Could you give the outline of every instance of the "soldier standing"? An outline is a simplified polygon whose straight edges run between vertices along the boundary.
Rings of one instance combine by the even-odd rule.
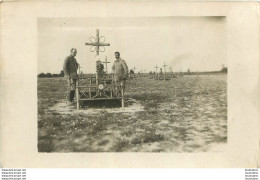
[[[112,67],[112,71],[114,75],[114,78],[113,79],[115,83],[116,87],[119,86],[123,87],[124,89],[125,87],[125,83],[128,78],[128,68],[126,62],[120,58],[120,54],[119,52],[115,52],[115,56],[116,60],[115,60],[113,65]]]
[[[71,49],[71,54],[67,57],[65,59],[63,66],[64,74],[68,81],[68,85],[70,90],[68,95],[68,99],[70,103],[72,103],[74,98],[76,87],[76,82],[78,79],[77,70],[79,66],[79,65],[76,60],[75,57],[77,53],[77,50],[74,48]]]

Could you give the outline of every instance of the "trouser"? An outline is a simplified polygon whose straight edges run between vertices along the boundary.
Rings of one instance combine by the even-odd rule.
[[[119,95],[124,96],[124,92],[125,88],[126,80],[122,80],[118,81],[115,81],[115,92]]]
[[[125,89],[126,80],[122,80],[118,81],[115,81],[115,84],[116,88],[121,87],[124,89]]]
[[[68,94],[68,101],[72,102],[74,98],[75,94],[76,86],[77,79],[71,79],[73,78],[69,79],[68,80],[69,91]]]

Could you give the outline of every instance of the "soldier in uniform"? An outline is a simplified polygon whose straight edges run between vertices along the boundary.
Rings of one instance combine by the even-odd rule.
[[[63,66],[64,74],[68,81],[68,85],[70,89],[68,96],[68,101],[72,103],[74,98],[76,87],[76,82],[78,79],[77,70],[79,66],[79,65],[76,60],[75,57],[77,53],[77,50],[74,48],[71,49],[71,54],[67,57],[65,59]]]
[[[120,54],[119,52],[115,52],[115,56],[116,60],[115,59],[113,66],[112,65],[112,70],[113,76],[114,74],[113,80],[115,83],[116,87],[120,86],[124,88],[125,88],[125,84],[127,79],[128,79],[128,68],[126,62],[120,58]]]

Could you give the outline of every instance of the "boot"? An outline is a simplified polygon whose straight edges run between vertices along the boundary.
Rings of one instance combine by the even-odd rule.
[[[69,91],[67,97],[67,99],[70,103],[71,99],[71,91]]]
[[[75,94],[75,90],[72,90],[72,94],[71,101],[73,101]]]
[[[69,101],[72,102],[74,98],[75,92],[74,90],[71,90],[69,94]]]

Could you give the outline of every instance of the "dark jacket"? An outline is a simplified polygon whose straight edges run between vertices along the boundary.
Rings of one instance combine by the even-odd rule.
[[[63,68],[65,76],[66,77],[74,79],[77,79],[77,74],[78,64],[75,58],[71,56],[68,56],[64,61]]]

